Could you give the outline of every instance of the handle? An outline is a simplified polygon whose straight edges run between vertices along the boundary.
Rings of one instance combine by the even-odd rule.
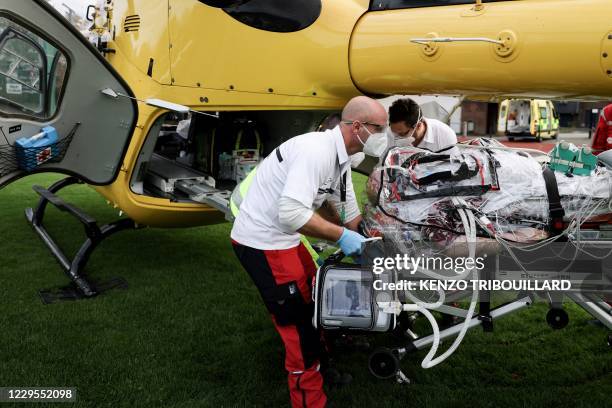
[[[92,22],[94,21],[94,17],[90,17],[91,14],[90,11],[93,7],[94,11],[95,14],[96,10],[96,6],[94,5],[88,5],[86,12],[86,16],[85,16],[88,21]]]
[[[483,42],[492,43],[500,45],[504,45],[502,41],[484,37],[440,37],[436,38],[414,38],[410,39],[411,42],[423,45],[433,42]]]
[[[345,256],[345,254],[341,251],[343,250],[338,249],[338,250],[333,253],[333,254],[328,256],[325,260],[324,262],[327,263],[337,263],[341,261]]]
[[[40,132],[42,133],[39,133],[30,137],[29,139],[33,141],[39,140],[40,139],[45,136],[46,133],[44,132]]]

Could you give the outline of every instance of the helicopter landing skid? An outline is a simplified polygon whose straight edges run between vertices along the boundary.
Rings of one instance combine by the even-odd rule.
[[[40,201],[35,209],[26,208],[25,212],[26,218],[60,264],[69,278],[72,282],[73,291],[75,295],[68,296],[72,301],[76,298],[90,298],[98,295],[106,289],[117,287],[124,287],[127,285],[107,285],[103,283],[93,285],[82,272],[92,253],[100,243],[114,233],[124,230],[136,228],[135,222],[127,217],[99,227],[96,220],[79,208],[65,201],[56,195],[58,191],[68,186],[82,183],[77,177],[67,177],[53,184],[48,189],[34,184],[33,190],[41,196]],[[43,222],[48,202],[60,210],[69,214],[74,217],[83,224],[87,238],[83,243],[72,260],[67,257],[53,238],[45,228]],[[48,292],[48,289],[40,292]]]

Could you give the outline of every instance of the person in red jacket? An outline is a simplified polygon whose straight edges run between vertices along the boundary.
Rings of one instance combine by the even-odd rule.
[[[601,112],[596,130],[594,135],[592,148],[594,153],[597,154],[607,150],[612,149],[612,104],[608,104]]]

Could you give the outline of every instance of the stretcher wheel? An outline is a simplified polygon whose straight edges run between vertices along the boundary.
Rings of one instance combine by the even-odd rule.
[[[372,353],[369,358],[368,364],[370,372],[376,377],[382,379],[388,379],[394,377],[400,368],[400,364],[399,359],[393,351],[387,348],[379,348]]]
[[[566,311],[562,309],[555,308],[551,308],[547,313],[546,318],[547,323],[551,328],[556,330],[565,328],[569,322],[569,317]]]

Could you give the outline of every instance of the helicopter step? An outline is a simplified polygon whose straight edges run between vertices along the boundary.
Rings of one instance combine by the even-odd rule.
[[[60,264],[71,281],[71,287],[65,289],[70,290],[71,294],[57,295],[53,300],[43,295],[51,291],[42,289],[41,294],[44,303],[51,303],[56,300],[86,298],[94,297],[107,290],[117,287],[126,287],[125,281],[119,278],[115,278],[108,282],[93,283],[83,274],[83,270],[91,255],[96,248],[104,239],[117,232],[128,229],[136,229],[136,224],[130,219],[126,217],[100,227],[95,219],[76,206],[66,202],[55,194],[60,190],[71,185],[83,183],[75,177],[67,177],[53,184],[47,189],[36,185],[32,187],[40,196],[40,200],[36,208],[27,208],[25,212],[26,218]],[[49,202],[61,211],[65,212],[74,217],[83,225],[87,237],[72,260],[67,257],[45,227],[43,222],[46,209]]]

